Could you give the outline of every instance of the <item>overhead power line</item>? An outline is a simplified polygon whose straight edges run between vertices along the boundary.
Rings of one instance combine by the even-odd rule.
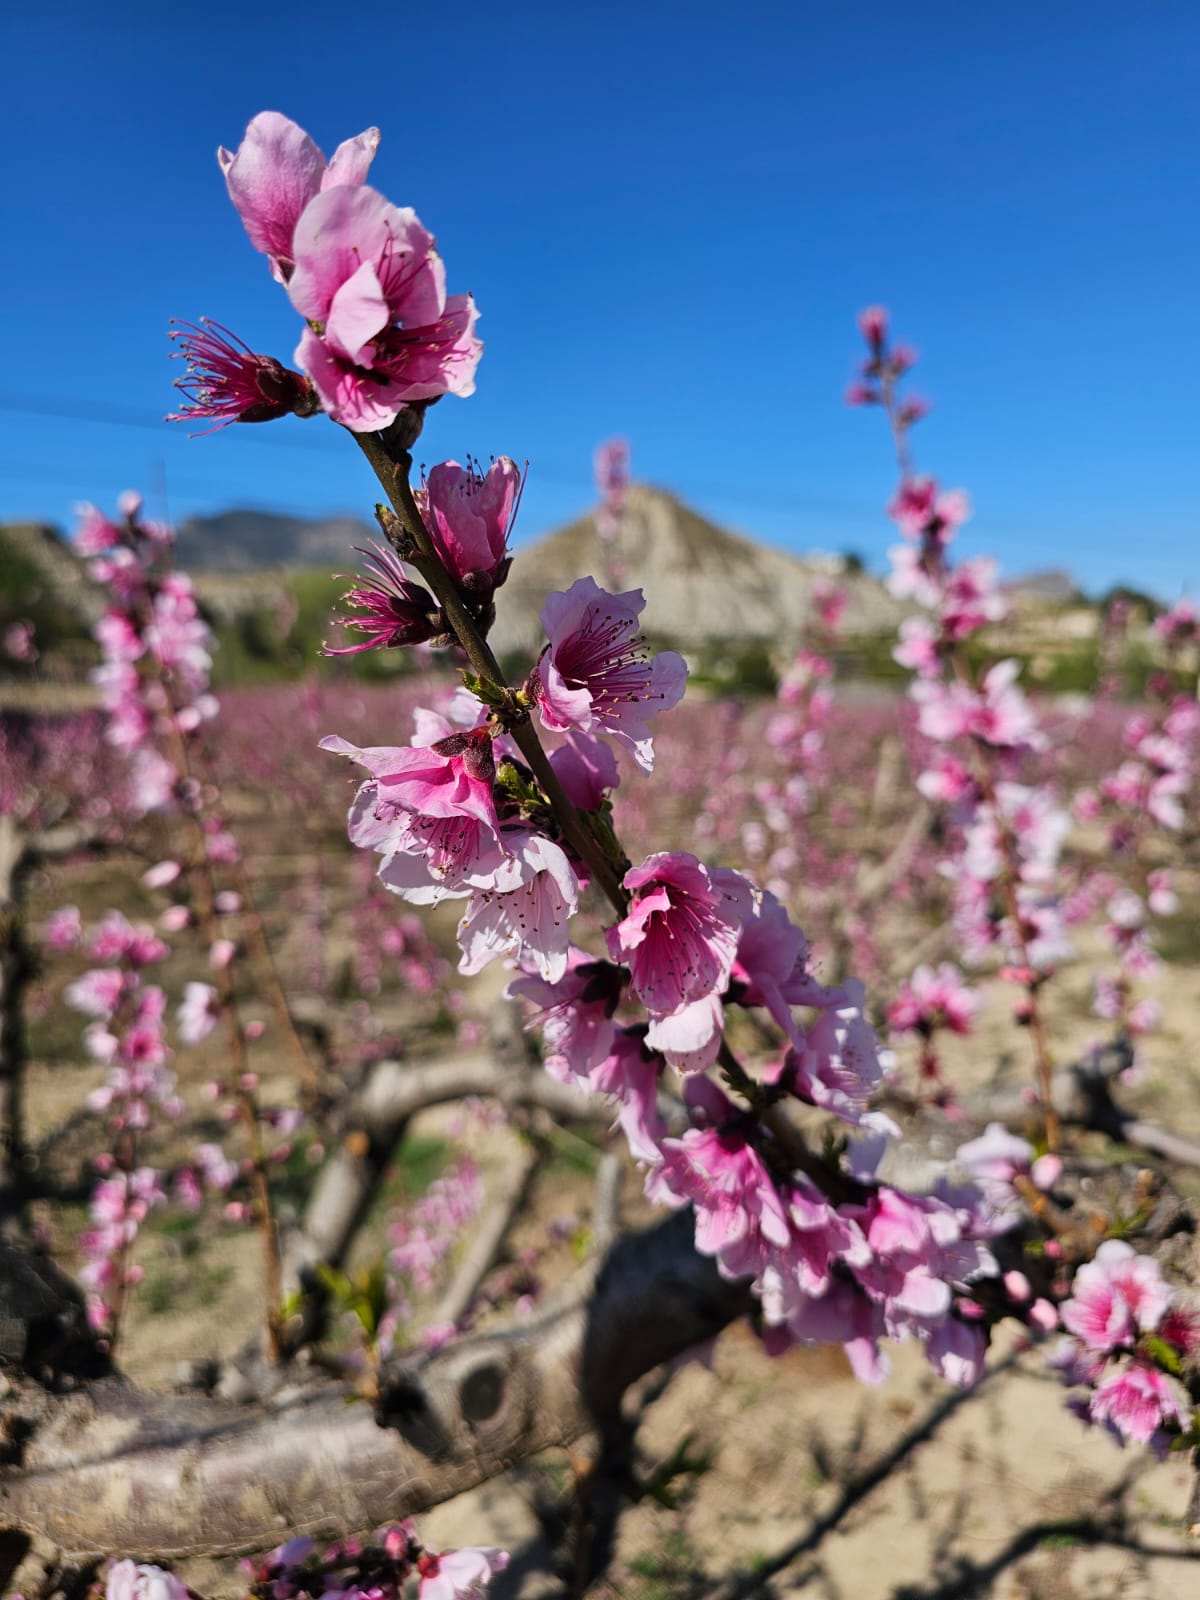
[[[166,422],[140,408],[104,402],[85,408],[49,396],[0,394],[0,413],[131,429],[177,438],[181,425]],[[870,501],[747,490],[745,485],[698,482],[688,478],[687,493],[765,510],[843,517],[876,517],[880,508]],[[344,454],[335,438],[315,432],[301,439],[297,434],[255,427],[253,444],[307,453]],[[590,495],[595,491],[590,471],[552,462],[541,463],[535,459],[532,464],[538,481],[549,486],[579,490]]]

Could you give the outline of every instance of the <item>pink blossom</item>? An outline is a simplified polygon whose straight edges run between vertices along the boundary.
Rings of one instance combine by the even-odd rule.
[[[813,583],[812,600],[823,626],[832,633],[837,629],[849,603],[849,595],[845,589],[825,579],[819,578]]]
[[[152,890],[168,886],[179,878],[183,870],[179,861],[167,859],[157,863],[142,874],[141,881],[144,887]]]
[[[138,1564],[128,1559],[116,1563],[110,1568],[106,1583],[106,1600],[188,1600],[188,1591],[181,1579],[161,1568],[150,1564]]]
[[[1062,1324],[1092,1350],[1110,1352],[1133,1344],[1138,1333],[1155,1329],[1170,1304],[1171,1290],[1162,1280],[1157,1262],[1151,1257],[1137,1256],[1131,1246],[1120,1240],[1106,1240],[1099,1248],[1094,1259],[1077,1270],[1072,1286],[1072,1295],[1062,1306]]]
[[[349,814],[349,838],[360,848],[374,850],[384,857],[378,873],[385,887],[416,904],[434,904],[446,897],[465,897],[475,889],[515,887],[515,879],[502,885],[497,874],[511,870],[511,859],[502,837],[492,789],[494,757],[486,727],[462,733],[431,712],[418,716],[418,738],[433,741],[405,747],[377,747],[361,749],[334,735],[320,742],[322,748],[351,756],[374,775],[359,788]]]
[[[1052,880],[1057,867],[1062,847],[1071,829],[1071,818],[1044,786],[1039,788],[1003,781],[996,785],[997,807],[1015,844],[1020,861],[1021,880],[1028,884],[1046,883]]]
[[[778,897],[728,869],[714,869],[712,880],[729,895],[742,920],[731,978],[730,999],[747,1006],[763,1006],[778,1026],[798,1045],[802,1039],[792,1014],[792,1006],[813,1006],[823,1009],[849,1002],[849,989],[830,989],[818,983],[809,970],[810,948],[802,931],[794,926]]]
[[[781,1194],[791,1230],[786,1247],[766,1246],[759,1284],[767,1323],[791,1325],[804,1300],[829,1294],[835,1283],[834,1272],[839,1262],[850,1269],[870,1265],[870,1249],[857,1223],[840,1215],[820,1189],[798,1174],[781,1186]]]
[[[219,1145],[211,1143],[198,1145],[193,1154],[194,1162],[208,1184],[221,1192],[227,1192],[232,1186],[239,1176],[239,1166],[229,1159]]]
[[[903,619],[899,627],[900,643],[892,652],[893,659],[922,678],[934,678],[939,674],[941,667],[937,632],[927,618],[914,616]]]
[[[979,709],[979,701],[974,691],[967,684],[929,679],[916,682],[910,687],[909,694],[918,707],[918,727],[924,736],[938,743],[945,743],[970,735]]]
[[[1032,708],[1015,681],[1021,668],[1016,660],[999,661],[986,673],[978,692],[965,683],[915,682],[910,692],[920,709],[919,725],[922,733],[939,743],[968,735],[994,747],[1040,749],[1045,743]]]
[[[889,591],[896,599],[911,600],[919,605],[934,609],[940,604],[943,578],[939,563],[932,563],[929,556],[920,546],[906,545],[889,546],[888,553],[892,568],[885,582]]]
[[[185,985],[184,998],[177,1010],[177,1023],[180,1040],[187,1045],[197,1045],[213,1031],[220,1014],[220,1002],[216,990],[209,984],[198,982],[190,982]]]
[[[1022,1204],[1014,1187],[1014,1179],[1021,1176],[1043,1191],[1051,1190],[1061,1173],[1061,1161],[1052,1155],[1034,1159],[1033,1149],[1027,1141],[1013,1134],[1000,1123],[991,1123],[979,1137],[960,1146],[955,1153],[955,1160],[969,1175],[972,1190],[939,1191],[956,1203],[967,1199],[972,1192],[977,1198],[970,1231],[976,1236],[991,1237],[1008,1231],[1021,1220]]]
[[[931,1031],[937,1028],[947,1028],[956,1033],[967,1034],[980,1004],[980,998],[968,988],[960,970],[949,963],[942,963],[935,969],[927,965],[917,967],[907,982],[902,985],[888,1013],[888,1022],[896,1031]]]
[[[1016,685],[1021,665],[1013,659],[995,663],[984,676],[981,688],[980,704],[969,729],[975,737],[995,746],[1009,748],[1021,746],[1035,750],[1043,747],[1044,739],[1039,730],[1036,717],[1025,695]]]
[[[661,1053],[676,1070],[683,1074],[704,1072],[715,1061],[719,1053],[724,1023],[724,1009],[720,997],[714,993],[683,1004],[669,1015],[652,1017],[647,1032],[647,1045]]]
[[[5,652],[12,660],[31,665],[37,661],[40,653],[36,644],[36,628],[31,620],[22,618],[14,621],[4,630],[3,640]]]
[[[788,1246],[791,1236],[788,1218],[779,1192],[756,1150],[741,1131],[692,1128],[680,1138],[662,1140],[663,1165],[648,1186],[656,1193],[665,1188],[679,1201],[691,1201],[696,1212],[696,1248],[703,1254],[716,1256],[724,1274],[733,1277],[758,1274],[768,1245]]]
[[[600,809],[608,793],[617,788],[620,782],[615,755],[610,747],[601,738],[572,729],[567,735],[564,743],[550,753],[550,763],[571,803],[582,810],[593,811]]]
[[[591,1071],[587,1084],[595,1091],[613,1095],[619,1100],[618,1123],[625,1135],[634,1159],[655,1165],[661,1161],[661,1142],[667,1130],[658,1112],[657,1093],[663,1058],[649,1046],[646,1029],[620,1029],[614,1034],[612,1049]]]
[[[317,408],[308,380],[271,356],[255,353],[235,335],[210,319],[201,318],[199,325],[182,323],[168,336],[182,346],[172,356],[186,361],[185,375],[174,382],[186,402],[179,412],[167,414],[165,421],[191,422],[211,418],[215,425],[205,432],[214,432],[233,423],[259,423],[294,413],[307,415]]]
[[[80,521],[72,542],[78,555],[85,557],[97,556],[118,546],[124,537],[122,529],[111,521],[92,504],[83,502],[76,506]]]
[[[361,611],[363,615],[337,619],[340,625],[366,636],[358,642],[340,647],[324,644],[322,653],[328,656],[351,655],[375,648],[391,648],[427,642],[445,631],[437,602],[427,590],[411,578],[406,568],[391,549],[374,542],[371,552],[355,547],[365,558],[366,571],[343,597],[343,603]]]
[[[496,1548],[462,1549],[439,1555],[426,1551],[418,1558],[419,1600],[480,1600],[486,1590],[491,1577],[504,1570],[509,1562],[508,1553]]]
[[[787,1321],[787,1333],[792,1339],[809,1344],[841,1342],[855,1376],[862,1382],[876,1385],[885,1379],[889,1370],[888,1358],[880,1352],[878,1342],[885,1332],[883,1309],[867,1297],[855,1283],[835,1279],[828,1292],[820,1297],[801,1297],[791,1309]]]
[[[777,1078],[793,1093],[850,1124],[878,1132],[896,1133],[895,1125],[885,1114],[868,1110],[869,1100],[881,1083],[891,1053],[881,1052],[874,1032],[864,1014],[865,996],[860,981],[850,978],[842,988],[837,1005],[821,1012],[799,1043],[789,1050]]]
[[[630,449],[628,441],[622,438],[613,438],[597,447],[594,459],[595,481],[602,498],[602,503],[596,514],[597,533],[601,539],[611,541],[617,534],[630,482]]]
[[[292,243],[296,266],[287,286],[292,303],[308,323],[294,357],[312,381],[329,416],[356,431],[375,431],[388,425],[408,403],[452,393],[465,397],[474,391],[474,372],[483,349],[473,331],[478,316],[470,296],[445,296],[444,270],[432,238],[410,209],[396,208],[371,188],[339,186],[325,190],[309,203],[298,221]]]
[[[1089,1415],[1092,1421],[1110,1425],[1122,1437],[1141,1444],[1149,1444],[1160,1429],[1172,1421],[1182,1429],[1188,1428],[1191,1418],[1191,1407],[1181,1385],[1161,1371],[1136,1359],[1106,1377],[1097,1387],[1089,1402]]]
[[[89,948],[93,959],[106,962],[123,961],[134,968],[164,961],[169,954],[169,947],[145,924],[134,926],[120,911],[107,912],[93,935]]]
[[[955,1209],[936,1196],[914,1196],[880,1185],[864,1207],[845,1207],[844,1214],[857,1218],[873,1255],[870,1266],[854,1269],[856,1278],[869,1295],[883,1306],[887,1331],[895,1338],[915,1333],[926,1342],[936,1335],[952,1310],[952,1286],[997,1273],[996,1262],[984,1245],[965,1235],[963,1221]],[[954,1347],[956,1371],[968,1381],[969,1350]],[[940,1350],[936,1339],[927,1352],[937,1365]],[[951,1353],[942,1347],[942,1358]]]
[[[645,772],[653,768],[653,750],[648,719],[676,705],[684,693],[687,671],[681,656],[669,650],[650,657],[637,623],[645,604],[641,589],[614,595],[600,588],[590,576],[577,580],[568,591],[550,593],[541,616],[549,642],[535,670],[534,690],[543,724],[553,730],[605,731],[628,747]]]
[[[1200,617],[1195,606],[1190,600],[1182,599],[1156,618],[1153,625],[1156,633],[1172,647],[1195,642],[1200,638]]]
[[[494,887],[475,891],[457,931],[463,954],[458,970],[472,976],[506,952],[534,967],[549,984],[559,981],[568,970],[569,920],[578,907],[578,882],[562,848],[540,834],[507,831],[504,837],[512,865],[498,873]]]
[[[959,526],[969,519],[971,512],[969,500],[964,490],[941,491],[933,477],[915,477],[902,482],[888,510],[888,514],[906,537],[940,546],[948,543]]]
[[[1059,1311],[1049,1300],[1039,1296],[1030,1307],[1028,1314],[1030,1325],[1044,1333],[1052,1332],[1060,1325]]]
[[[1163,1014],[1162,1005],[1152,997],[1145,996],[1130,1006],[1126,1018],[1126,1022],[1131,1034],[1136,1036],[1156,1031],[1161,1026]]]
[[[948,753],[940,751],[935,754],[931,767],[919,775],[916,786],[925,799],[951,804],[975,795],[975,782],[965,764]]]
[[[594,959],[578,949],[568,949],[566,971],[553,983],[536,974],[525,973],[509,985],[508,993],[523,998],[540,1008],[544,1048],[544,1064],[552,1075],[564,1081],[589,1079],[592,1072],[611,1053],[616,1032],[613,1019],[628,977],[621,968]]]
[[[866,308],[858,314],[857,322],[864,339],[875,349],[880,348],[886,336],[888,324],[888,314],[886,308],[880,305],[873,305]]]
[[[69,905],[57,909],[47,917],[43,929],[43,938],[48,949],[56,954],[65,953],[77,947],[82,940],[82,926],[81,915],[77,906]]]
[[[1173,886],[1173,878],[1169,869],[1155,869],[1148,874],[1148,904],[1151,911],[1158,916],[1171,916],[1179,909],[1179,900]]]
[[[634,988],[652,1017],[668,1016],[691,1002],[720,993],[727,987],[737,946],[740,917],[728,892],[717,886],[706,868],[695,857],[683,852],[665,852],[652,855],[625,875],[624,885],[633,898],[626,917],[606,934],[611,958],[629,964]]]
[[[66,988],[64,997],[69,1005],[87,1015],[104,1018],[112,1015],[126,989],[132,981],[119,967],[89,970]]]
[[[1001,620],[1007,615],[1007,605],[997,588],[997,563],[990,557],[978,557],[957,564],[947,576],[940,604],[940,620],[943,636],[950,641],[960,641],[984,626]]]
[[[429,746],[359,748],[334,735],[321,740],[320,748],[349,756],[367,768],[374,780],[372,785],[377,821],[384,822],[379,807],[389,812],[400,811],[431,820],[473,819],[498,837],[499,824],[492,792],[495,770],[490,733],[482,729],[464,733],[453,733]],[[354,842],[366,844],[365,837]]]
[[[434,549],[458,588],[471,598],[486,600],[503,582],[510,565],[507,542],[509,530],[519,506],[523,484],[521,471],[510,458],[502,457],[492,463],[486,474],[480,474],[470,462],[465,469],[455,461],[442,462],[431,470],[423,493],[425,518]]]
[[[379,142],[379,130],[372,128],[340,145],[328,166],[320,150],[306,133],[282,114],[269,111],[254,116],[236,153],[218,149],[218,160],[232,199],[254,247],[267,255],[277,281],[286,282],[293,268],[293,234],[298,221],[308,203],[323,190],[335,185],[362,186]]]

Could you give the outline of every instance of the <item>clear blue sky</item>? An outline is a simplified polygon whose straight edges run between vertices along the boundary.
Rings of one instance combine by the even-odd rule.
[[[506,453],[532,462],[520,533],[541,533],[590,502],[592,446],[615,431],[632,438],[637,476],[672,488],[722,521],[788,548],[855,548],[877,565],[891,536],[881,512],[893,474],[879,417],[844,407],[860,305],[881,300],[923,354],[918,386],[936,405],[916,436],[920,463],[974,497],[969,548],[993,548],[1010,570],[1066,563],[1093,589],[1121,578],[1171,595],[1200,588],[1200,185],[1200,9],[1189,3],[803,3],[649,3],[420,6],[120,3],[100,8],[70,0],[41,14],[13,5],[0,25],[4,61],[4,360],[0,378],[0,516],[69,520],[71,504],[137,485],[174,517],[245,503],[311,513],[369,509],[373,491],[355,450],[325,420],[236,428],[200,441],[157,420],[173,405],[166,321],[209,314],[261,349],[291,359],[298,322],[230,207],[213,155],[261,108],[285,110],[327,150],[372,122],[384,131],[372,181],[436,232],[452,288],[476,293],[486,345],[476,398],[434,408],[418,453],[426,460]]]

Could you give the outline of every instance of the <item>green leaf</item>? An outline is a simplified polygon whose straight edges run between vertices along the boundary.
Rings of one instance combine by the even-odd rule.
[[[1141,1342],[1144,1350],[1158,1366],[1172,1375],[1178,1376],[1182,1370],[1182,1363],[1179,1353],[1165,1340],[1155,1333],[1145,1333]]]

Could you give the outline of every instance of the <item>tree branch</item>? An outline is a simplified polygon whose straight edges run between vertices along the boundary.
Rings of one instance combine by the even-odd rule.
[[[112,1379],[74,1395],[54,1398],[15,1389],[3,1409],[10,1416],[24,1403],[40,1413],[20,1464],[0,1471],[0,1526],[53,1539],[70,1560],[114,1551],[161,1559],[234,1555],[267,1548],[294,1532],[330,1539],[421,1511],[495,1475],[517,1460],[573,1439],[617,1411],[626,1386],[655,1366],[714,1335],[752,1305],[748,1286],[722,1280],[713,1261],[695,1254],[691,1212],[680,1212],[645,1232],[620,1238],[598,1266],[585,1267],[542,1319],[470,1338],[413,1362],[389,1363],[383,1370],[375,1420],[367,1406],[348,1404],[345,1386],[315,1381],[280,1392],[269,1407],[240,1408],[197,1397],[152,1397]]]

